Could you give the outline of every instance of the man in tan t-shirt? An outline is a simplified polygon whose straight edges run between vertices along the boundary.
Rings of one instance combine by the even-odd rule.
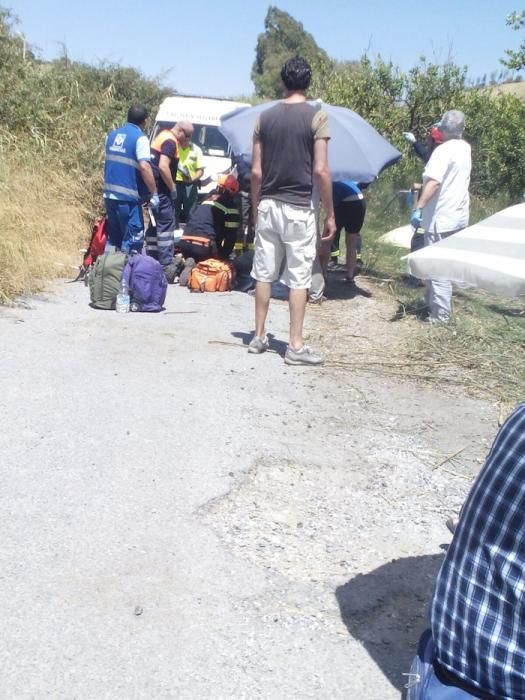
[[[254,261],[252,275],[256,280],[255,310],[256,332],[248,348],[249,353],[261,354],[269,347],[265,326],[271,292],[271,283],[280,277],[289,288],[290,336],[284,362],[294,365],[317,365],[322,363],[323,358],[303,343],[303,323],[317,245],[315,213],[312,200],[312,193],[314,182],[319,191],[326,218],[320,245],[328,245],[335,233],[331,178],[329,174],[327,152],[329,135],[327,115],[319,107],[306,103],[306,94],[311,78],[311,68],[304,58],[296,57],[286,61],[280,73],[286,90],[286,98],[261,114],[254,131],[251,185],[253,208],[257,211]]]

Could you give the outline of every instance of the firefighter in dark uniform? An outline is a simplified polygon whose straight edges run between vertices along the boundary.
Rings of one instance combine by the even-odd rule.
[[[234,175],[228,174],[220,177],[215,191],[199,205],[194,210],[177,245],[185,259],[191,258],[197,262],[213,257],[225,260],[229,258],[234,248],[239,227],[240,217],[239,211],[235,198],[239,190],[239,184]]]
[[[239,182],[239,192],[237,196],[237,202],[240,214],[240,224],[236,242],[234,247],[234,251],[238,257],[249,250],[253,258],[255,232],[254,230],[251,199],[251,169],[245,158],[241,155],[233,155],[232,160]]]

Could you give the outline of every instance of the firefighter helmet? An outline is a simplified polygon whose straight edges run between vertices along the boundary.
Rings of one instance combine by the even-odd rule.
[[[219,176],[218,181],[218,187],[226,190],[233,195],[238,193],[239,189],[239,183],[237,179],[234,175],[230,173],[231,174],[224,174]]]

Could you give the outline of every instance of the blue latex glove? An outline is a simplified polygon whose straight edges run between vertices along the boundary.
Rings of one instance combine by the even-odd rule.
[[[421,226],[422,218],[422,210],[421,208],[417,208],[413,210],[410,220],[411,225],[416,229],[420,227]]]
[[[154,212],[159,210],[160,206],[160,200],[158,194],[155,194],[151,195],[149,200],[149,204],[151,208]]]
[[[170,193],[170,197],[173,204],[175,204],[175,203],[177,199],[177,191],[175,187]]]

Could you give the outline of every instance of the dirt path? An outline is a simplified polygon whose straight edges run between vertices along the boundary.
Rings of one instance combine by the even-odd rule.
[[[124,316],[89,309],[84,287],[67,284],[21,308],[0,311],[1,479],[2,574],[0,588],[3,624],[1,698],[366,698],[372,700],[398,698],[407,666],[425,620],[426,605],[448,535],[443,520],[459,506],[496,430],[497,411],[494,406],[361,369],[362,358],[379,357],[406,340],[406,327],[390,323],[392,304],[376,289],[373,297],[329,302],[308,312],[310,338],[329,349],[329,361],[354,359],[356,368],[326,365],[325,369],[287,368],[281,359],[282,343],[274,342],[276,351],[256,358],[244,351],[252,324],[252,299],[241,294],[197,296],[171,287],[165,314]],[[279,342],[286,338],[287,306],[275,301],[270,311],[270,328]],[[439,463],[460,450],[453,463]]]

